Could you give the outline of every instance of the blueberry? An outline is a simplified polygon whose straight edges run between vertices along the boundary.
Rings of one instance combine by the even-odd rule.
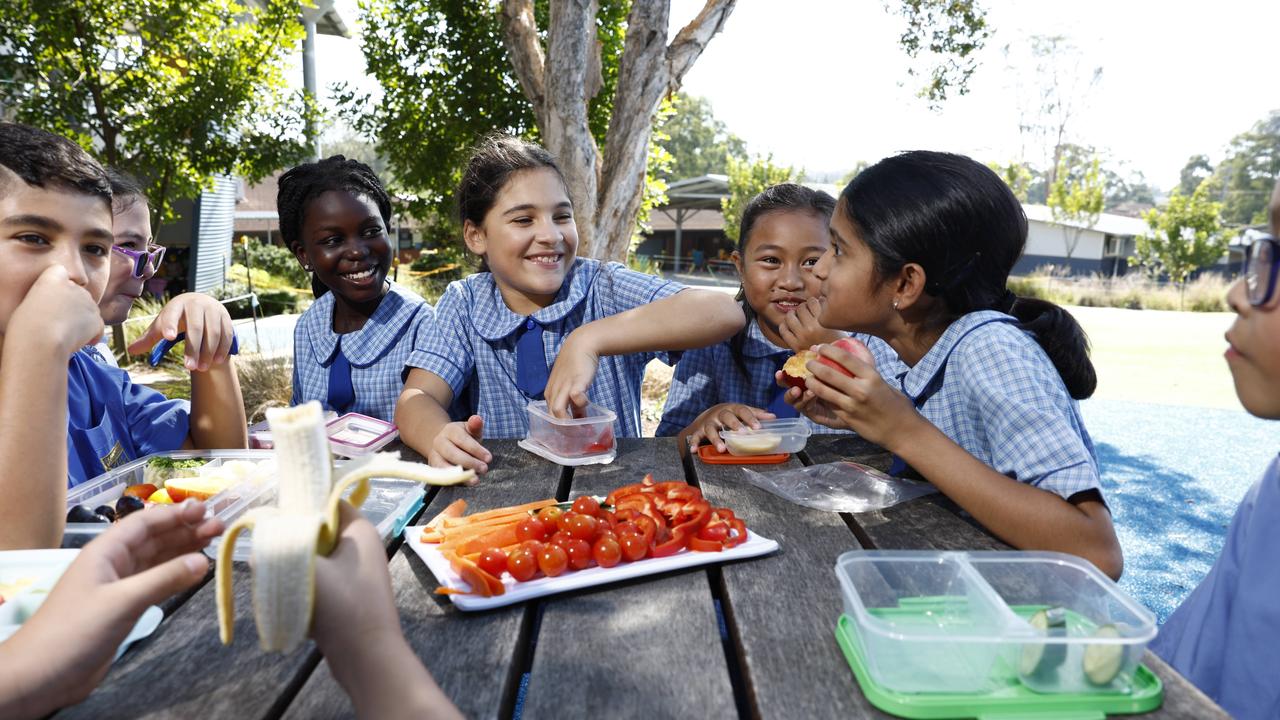
[[[95,513],[103,517],[107,518],[108,522],[114,522],[117,518],[117,513],[110,505],[103,505],[94,509]]]
[[[144,501],[136,497],[125,495],[117,500],[115,508],[115,512],[117,520],[122,519],[132,513],[145,507]]]
[[[68,512],[66,520],[71,523],[105,523],[110,521],[84,505],[76,505]]]

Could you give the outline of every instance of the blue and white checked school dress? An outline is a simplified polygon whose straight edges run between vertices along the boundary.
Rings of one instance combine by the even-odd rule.
[[[570,269],[554,302],[526,318],[508,309],[490,272],[478,273],[450,285],[437,305],[432,330],[423,334],[407,365],[434,373],[451,386],[456,400],[484,419],[485,438],[522,438],[528,433],[527,404],[533,399],[516,386],[516,338],[530,317],[541,325],[544,354],[548,368],[553,364],[567,335],[584,324],[640,306],[682,291],[685,286],[657,277],[632,271],[621,264],[578,257]],[[640,436],[640,387],[646,364],[653,358],[674,362],[667,353],[655,352],[602,357],[588,394],[592,401],[615,411],[619,417],[614,431],[620,437]]]
[[[397,401],[404,384],[405,367],[415,346],[422,342],[433,312],[431,306],[417,294],[392,282],[390,288],[373,314],[359,331],[339,335],[333,331],[334,294],[330,292],[317,299],[300,317],[294,330],[294,360],[292,405],[318,399],[328,409],[330,370],[340,348],[349,363],[354,402],[341,412],[354,412],[392,422]]]

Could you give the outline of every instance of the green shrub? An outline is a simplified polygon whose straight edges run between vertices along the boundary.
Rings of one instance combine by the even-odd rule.
[[[256,270],[260,269],[272,275],[285,279],[290,287],[304,289],[310,286],[310,276],[301,266],[292,252],[286,248],[278,245],[269,244],[250,238],[246,244],[237,243],[233,250],[233,262],[244,265],[246,250],[248,254],[250,266]]]

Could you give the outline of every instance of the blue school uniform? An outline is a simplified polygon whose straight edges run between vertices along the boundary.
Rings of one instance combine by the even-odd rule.
[[[859,335],[876,356],[880,374],[912,400],[920,413],[960,446],[999,473],[1066,498],[1087,490],[1100,490],[1100,475],[1094,448],[1076,402],[1070,396],[1058,371],[1032,336],[1018,325],[1015,318],[992,309],[969,313],[954,321],[919,362],[910,368],[898,361],[896,373],[880,360],[892,351],[882,339]]]
[[[1280,546],[1280,458],[1276,458],[1248,492],[1232,520],[1223,551],[1206,577],[1162,627],[1150,648],[1233,716],[1244,720],[1280,717],[1280,683],[1276,683],[1276,668],[1280,666],[1280,569],[1275,553]]]
[[[179,449],[188,436],[190,407],[186,400],[170,400],[154,389],[132,383],[127,373],[93,358],[82,349],[71,356],[68,368],[68,488],[73,487],[129,461],[154,453]]]
[[[465,397],[470,410],[485,419],[484,435],[488,438],[519,438],[528,434],[527,404],[542,395],[519,389],[515,347],[526,331],[540,329],[544,363],[551,368],[567,335],[582,325],[675,294],[685,287],[658,277],[631,271],[621,264],[578,257],[570,269],[553,303],[529,316],[520,316],[507,307],[490,272],[478,273],[450,284],[437,306],[432,331],[425,333],[407,364],[434,373],[451,386],[455,399]],[[651,352],[600,358],[597,373],[587,392],[592,401],[617,412],[616,434],[621,437],[640,436],[640,387],[646,364],[655,357],[670,363],[667,353]]]
[[[777,397],[786,389],[777,385],[774,374],[793,353],[790,349],[777,346],[764,336],[756,320],[748,324],[742,350],[742,357],[746,375],[734,360],[728,340],[705,348],[685,351],[676,366],[661,421],[656,432],[656,436],[674,436],[687,427],[703,412],[712,406],[723,403],[739,403],[773,412],[780,417],[796,417],[795,410]],[[803,418],[814,433],[837,433],[848,431],[833,429]]]
[[[294,333],[294,360],[292,405],[317,400],[327,408],[341,413],[354,412],[392,422],[397,401],[403,386],[403,376],[406,362],[428,324],[432,314],[432,307],[418,295],[398,284],[393,283],[361,330],[339,335],[333,331],[334,294],[330,292],[320,296],[299,318]]]

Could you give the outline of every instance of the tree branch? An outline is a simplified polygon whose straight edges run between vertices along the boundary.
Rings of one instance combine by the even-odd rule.
[[[524,94],[531,102],[539,127],[545,127],[547,119],[547,110],[545,78],[545,57],[539,38],[532,0],[504,0],[502,10],[503,41]]]
[[[724,24],[734,7],[736,0],[707,0],[702,10],[675,37],[667,51],[671,86],[667,92],[673,92],[678,90],[683,77],[700,56],[712,37],[723,29]]]

